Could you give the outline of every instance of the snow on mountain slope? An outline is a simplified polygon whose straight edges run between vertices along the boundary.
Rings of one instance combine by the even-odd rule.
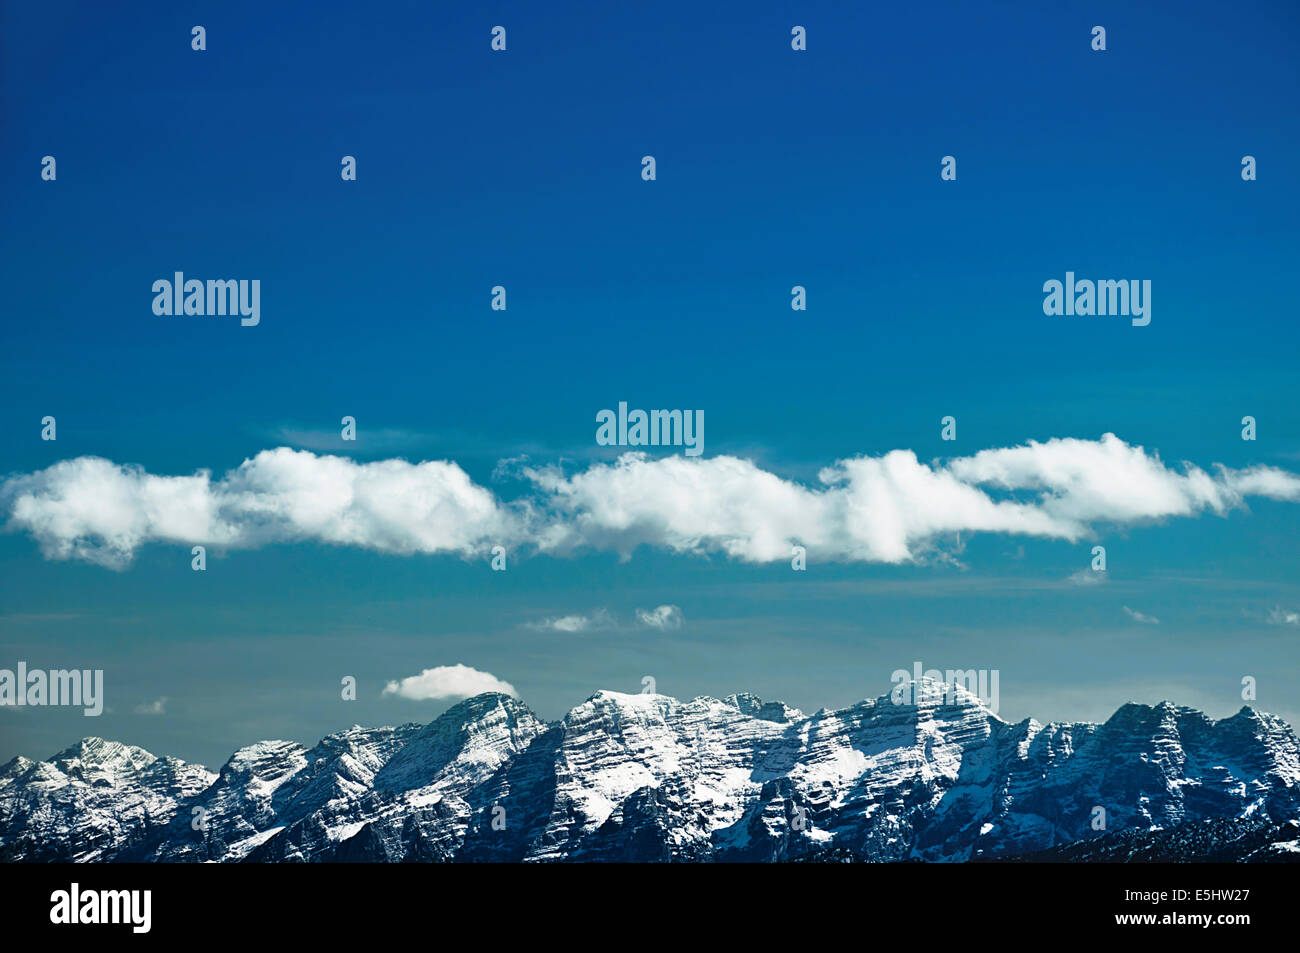
[[[286,741],[261,742],[236,752],[218,774],[124,745],[91,738],[43,763],[19,758],[0,768],[0,860],[323,861],[787,860],[831,855],[867,859],[953,861],[1029,855],[1114,832],[1174,829],[1205,820],[1247,818],[1275,826],[1300,818],[1300,744],[1285,721],[1247,708],[1219,722],[1185,707],[1125,705],[1103,725],[1004,722],[960,688],[950,698],[919,691],[917,704],[895,704],[890,695],[811,715],[747,694],[685,701],[660,695],[599,692],[549,725],[510,695],[488,694],[464,700],[427,725],[341,731],[309,749]],[[1279,834],[1267,849],[1287,856],[1291,839]],[[1106,828],[1093,828],[1100,809]]]
[[[419,728],[414,725],[399,728],[364,729],[357,727],[327,737],[310,749],[285,741],[264,741],[239,750],[229,759],[208,789],[186,804],[186,810],[175,817],[167,828],[126,859],[182,861],[236,861],[268,839],[267,831],[326,810],[337,803],[350,803],[367,792],[378,770]]]
[[[205,768],[172,758],[159,758],[138,748],[89,736],[43,763],[17,757],[1,770],[0,809],[0,861],[92,861],[113,858],[157,828],[166,825],[184,804],[208,788],[216,777]]]
[[[372,775],[368,784],[353,797],[328,804],[320,811],[293,818],[283,831],[258,846],[248,859],[255,861],[321,859],[451,859],[476,809],[475,792],[504,764],[526,748],[546,725],[516,699],[503,694],[489,693],[460,702],[426,727],[412,726]],[[351,857],[363,844],[368,846],[359,857]]]

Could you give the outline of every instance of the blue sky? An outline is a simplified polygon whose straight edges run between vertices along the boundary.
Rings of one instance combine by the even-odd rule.
[[[731,454],[806,486],[836,460],[909,448],[924,462],[1055,438],[1117,436],[1173,465],[1300,468],[1300,413],[1296,402],[1297,25],[1294,5],[1083,4],[853,8],[842,5],[495,5],[458,11],[424,4],[320,5],[298,14],[254,4],[136,4],[130,12],[56,1],[1,13],[4,309],[0,472],[30,475],[62,460],[94,455],[163,475],[224,474],[264,449],[285,445],[373,460],[455,460],[476,483],[510,499],[528,490],[492,479],[500,459],[583,468],[614,455],[593,442],[595,412],[613,406],[704,409],[707,458]],[[0,665],[104,667],[111,712],[95,720],[55,709],[0,712],[0,756],[45,756],[87,733],[213,764],[238,745],[277,735],[309,742],[341,726],[431,719],[446,703],[380,696],[385,681],[460,662],[508,681],[543,716],[556,717],[600,687],[637,691],[645,674],[676,697],[750,690],[813,711],[884,693],[893,669],[926,665],[1000,669],[1003,717],[1102,718],[1124,701],[1170,699],[1226,715],[1240,706],[1240,677],[1260,678],[1259,707],[1300,718],[1296,625],[1268,624],[1271,611],[1298,612],[1296,503],[1260,498],[1227,513],[1109,525],[1078,541],[980,533],[942,542],[951,559],[890,564],[809,557],[809,570],[642,546],[626,562],[610,551],[513,556],[506,574],[457,555],[402,555],[301,541],[212,553],[207,573],[190,572],[188,545],[145,543],[124,570],[47,557],[20,526],[0,537]],[[261,279],[262,323],[153,315],[151,283],[179,269],[191,277]],[[1152,322],[1044,316],[1042,283],[1065,274],[1152,280]],[[593,632],[557,633],[528,624],[604,608],[614,622]],[[636,609],[679,605],[686,624],[668,632],[636,624]],[[1105,585],[1071,584],[1097,542],[1109,549]],[[355,447],[334,439],[343,414],[359,422]],[[358,701],[338,700],[342,674],[358,677]],[[134,706],[164,696],[165,716],[133,715]],[[808,51],[790,50],[792,25],[808,27]],[[792,285],[808,288],[808,311],[790,311]],[[489,310],[490,288],[507,287],[508,311]],[[339,179],[340,156],[357,157],[357,181]],[[957,157],[958,180],[940,181],[941,156]],[[488,49],[495,24],[508,28],[507,52]],[[1239,439],[1244,414],[1258,418],[1259,440]],[[44,415],[58,418],[58,441],[39,440]],[[41,156],[57,157],[57,181],[40,180]],[[958,418],[958,440],[939,439],[944,414]],[[207,51],[190,50],[192,25],[207,27]],[[1092,25],[1107,27],[1107,51],[1090,50]],[[657,181],[639,177],[644,154],[657,157]],[[1240,179],[1246,154],[1258,158],[1258,181]],[[1124,605],[1161,621],[1139,624]]]

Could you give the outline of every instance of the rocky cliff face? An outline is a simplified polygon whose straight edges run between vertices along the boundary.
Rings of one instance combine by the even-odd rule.
[[[111,860],[168,824],[183,806],[212,786],[216,776],[202,766],[187,764],[175,758],[158,758],[143,749],[89,737],[42,763],[17,757],[0,770],[0,860],[69,861]]]
[[[310,750],[289,742],[262,742],[238,751],[218,773],[123,745],[91,738],[43,763],[19,758],[0,768],[0,860],[305,861],[771,861],[836,856],[885,861],[958,861],[1027,855],[1123,833],[1130,838],[1208,820],[1250,819],[1274,827],[1300,818],[1300,743],[1282,720],[1247,708],[1220,722],[1183,707],[1126,705],[1104,724],[1005,723],[960,689],[952,698],[919,691],[917,704],[895,704],[889,696],[811,715],[748,694],[683,702],[661,695],[600,692],[549,725],[512,697],[490,693],[459,703],[427,726],[351,730],[327,737]],[[1101,808],[1105,830],[1093,829]]]

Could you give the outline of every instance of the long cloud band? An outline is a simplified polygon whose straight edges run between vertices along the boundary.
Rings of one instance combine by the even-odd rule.
[[[49,559],[80,559],[120,569],[148,542],[251,548],[277,542],[305,542],[362,547],[394,554],[484,554],[496,545],[559,554],[595,549],[629,554],[640,544],[693,554],[720,553],[749,563],[788,559],[795,543],[815,550],[821,559],[897,563],[918,560],[950,534],[980,532],[1077,541],[1104,524],[1130,524],[1229,511],[1253,496],[1300,502],[1300,476],[1274,467],[1168,467],[1154,454],[1107,433],[1099,440],[1053,439],[926,464],[908,449],[841,460],[819,473],[820,485],[806,487],[736,457],[649,456],[633,452],[568,475],[556,466],[518,468],[527,492],[510,501],[477,484],[456,462],[358,461],[283,447],[262,451],[217,480],[206,470],[187,476],[161,476],[94,456],[74,458],[0,482],[0,505],[9,529],[31,533]]]

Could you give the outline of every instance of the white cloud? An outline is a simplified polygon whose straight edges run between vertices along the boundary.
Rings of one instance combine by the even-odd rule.
[[[589,614],[574,614],[544,619],[539,621],[527,623],[529,628],[570,633],[590,630],[596,628],[604,628],[612,625],[612,619],[606,610],[601,609]]]
[[[261,452],[216,482],[206,470],[190,476],[159,477],[94,456],[67,460],[32,474],[11,478],[0,487],[0,500],[12,526],[30,531],[49,558],[79,558],[116,568],[127,564],[138,547],[149,541],[241,547],[297,540],[366,547],[399,554],[448,552],[466,555],[489,548],[492,541],[518,535],[517,514],[499,503],[491,492],[474,484],[456,463],[440,461],[411,464],[399,459],[360,464],[345,458],[281,448]]]
[[[540,627],[565,632],[575,632],[585,630],[590,624],[590,618],[576,614],[543,621]]]
[[[1159,620],[1154,617],[1133,609],[1127,606],[1123,606],[1123,611],[1131,618],[1138,623],[1155,625],[1159,624]]]
[[[1076,586],[1088,586],[1099,585],[1106,582],[1108,578],[1107,570],[1080,569],[1070,575],[1066,581],[1070,584]]]
[[[1258,466],[1239,471],[1231,471],[1221,467],[1222,480],[1236,492],[1242,495],[1256,495],[1273,499],[1293,502],[1300,501],[1300,476],[1276,468]]]
[[[665,604],[659,606],[652,610],[636,609],[637,620],[642,624],[663,631],[680,629],[684,623],[684,615],[681,609],[674,605]]]
[[[134,714],[147,716],[164,715],[166,712],[167,697],[161,697],[153,701],[140,703],[133,708]]]
[[[157,477],[134,467],[123,467],[101,458],[84,457],[58,462],[45,470],[7,480],[0,490],[0,499],[12,525],[27,530],[38,539],[47,558],[80,558],[109,566],[128,562],[137,547],[150,540],[212,542],[229,539],[229,530],[218,526],[207,472],[187,477]]]
[[[388,682],[383,691],[383,695],[392,695],[415,700],[440,700],[470,697],[487,692],[498,692],[513,696],[517,694],[512,685],[492,675],[461,664],[441,666],[424,670],[418,675]]]
[[[1269,613],[1267,619],[1268,624],[1275,625],[1281,625],[1300,626],[1300,612],[1284,610],[1276,606]]]
[[[562,555],[584,549],[611,550],[628,557],[641,544],[692,555],[718,553],[746,562],[786,560],[797,543],[824,561],[918,562],[937,559],[958,535],[981,532],[1078,542],[1106,524],[1124,525],[1229,511],[1253,496],[1300,502],[1300,476],[1274,468],[1168,467],[1153,453],[1108,434],[1095,441],[1067,438],[981,451],[972,456],[923,464],[910,449],[842,460],[820,471],[818,486],[787,480],[739,457],[628,454],[568,475],[557,467],[514,466],[530,493],[510,504],[473,482],[456,462],[357,461],[282,447],[261,452],[218,480],[205,470],[189,476],[158,476],[96,457],[75,458],[0,483],[0,507],[10,528],[30,532],[50,559],[77,558],[121,568],[147,542],[244,547],[298,541],[364,547],[395,554],[436,553],[483,555],[495,544]]]
[[[1186,464],[1182,473],[1167,468],[1156,455],[1146,453],[1141,446],[1130,445],[1109,433],[1100,440],[1055,439],[1042,443],[1032,441],[1024,446],[980,451],[972,457],[953,460],[948,468],[956,477],[971,484],[1011,491],[1027,491],[1039,495],[1034,507],[1061,526],[1083,527],[1094,521],[1122,523],[1190,515],[1209,509],[1220,513],[1240,502],[1240,491],[1230,485],[1236,477],[1216,480],[1204,471]],[[1255,481],[1258,491],[1267,481]]]
[[[819,473],[820,487],[804,487],[734,457],[693,458],[627,453],[611,464],[597,464],[569,477],[553,467],[522,471],[549,497],[547,508],[558,516],[538,539],[540,548],[557,551],[583,546],[630,552],[642,543],[690,553],[720,552],[747,562],[786,560],[796,542],[826,559],[902,563],[930,556],[941,540],[959,533],[986,532],[1076,541],[1092,534],[1097,524],[1130,524],[1209,512],[1223,514],[1251,493],[1279,499],[1300,499],[1300,477],[1267,467],[1238,472],[1217,467],[1217,477],[1188,464],[1178,471],[1165,466],[1158,457],[1108,434],[1098,441],[1063,439],[987,451],[943,463],[925,464],[909,450],[843,460]]]

